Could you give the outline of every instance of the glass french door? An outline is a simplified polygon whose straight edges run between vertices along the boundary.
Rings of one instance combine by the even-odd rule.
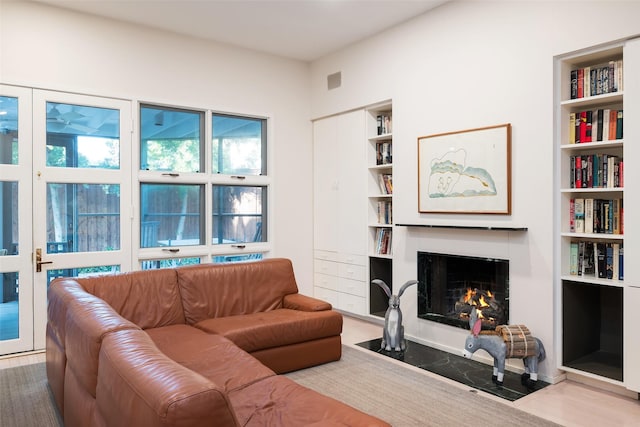
[[[31,90],[23,88],[0,85],[0,194],[0,216],[2,220],[0,231],[0,354],[9,354],[33,349],[33,278],[31,257],[32,247],[32,207],[31,184],[32,140],[31,111]]]
[[[54,278],[110,274],[131,269],[131,148],[132,134],[131,103],[127,101],[40,90],[31,90],[30,111],[25,111],[18,122],[25,121],[26,134],[32,137],[30,142],[22,141],[22,130],[19,130],[18,148],[23,142],[30,146],[23,161],[16,161],[22,173],[17,180],[16,212],[11,214],[11,220],[19,221],[27,229],[12,240],[18,240],[16,257],[22,260],[21,268],[0,264],[3,273],[15,274],[18,292],[18,338],[0,339],[0,354],[44,348],[45,342],[47,295],[48,286]],[[29,199],[28,204],[20,205],[22,199]]]

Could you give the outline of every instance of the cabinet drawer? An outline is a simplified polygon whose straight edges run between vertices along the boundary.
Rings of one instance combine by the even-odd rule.
[[[337,308],[339,304],[338,292],[328,289],[316,286],[314,288],[314,297],[321,300],[325,301],[331,304],[333,308]]]
[[[365,267],[361,265],[343,264],[339,264],[338,276],[350,279],[355,280],[366,281],[366,271]]]
[[[329,275],[338,276],[338,265],[340,264],[331,261],[321,260],[316,259],[314,262],[314,272]]]
[[[320,250],[315,250],[314,253],[314,258],[329,261],[339,261],[339,257],[337,253],[335,252],[326,251]]]
[[[338,308],[343,311],[350,312],[355,314],[364,315],[366,314],[366,300],[365,298],[352,295],[344,293],[338,293]]]
[[[327,289],[336,290],[338,289],[338,281],[339,279],[335,276],[319,273],[314,273],[314,286],[316,286]]]
[[[349,294],[362,297],[366,297],[366,293],[367,289],[365,282],[361,281],[348,279],[344,278],[339,278],[339,284],[338,291]]]
[[[350,264],[355,264],[363,266],[367,265],[367,257],[363,255],[350,254],[344,253],[339,253],[338,256],[338,261],[343,263]]]

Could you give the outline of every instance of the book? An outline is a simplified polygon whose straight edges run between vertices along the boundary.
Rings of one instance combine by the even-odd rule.
[[[624,250],[623,245],[619,245],[619,252],[618,273],[618,279],[620,280],[624,280]]]
[[[619,243],[612,243],[612,279],[615,280],[619,280],[619,255],[620,247]]]
[[[595,257],[597,260],[596,264],[597,266],[597,278],[607,278],[607,264],[606,243],[595,243]]]
[[[575,201],[575,208],[574,206],[575,212],[575,233],[584,233],[585,227],[584,221],[585,219],[585,209],[584,211],[585,206],[585,202],[583,198],[576,198]]]
[[[584,233],[594,233],[593,226],[594,223],[593,218],[593,211],[594,199],[590,198],[584,199]]]
[[[578,275],[578,243],[576,242],[571,242],[570,244],[569,273],[571,275]]]
[[[613,277],[613,248],[611,243],[607,243],[605,247],[606,255],[605,267],[606,269],[606,278],[608,279],[612,279]]]
[[[604,109],[603,112],[603,122],[602,141],[608,141],[609,139],[610,116],[610,109]]]
[[[623,139],[623,110],[617,110],[616,129],[616,135],[615,139]]]
[[[576,113],[572,111],[569,115],[569,139],[568,143],[571,144],[575,144],[576,142],[576,134],[575,130],[576,124]]]
[[[603,139],[603,133],[604,115],[604,111],[603,109],[599,109],[597,110],[596,111],[596,141],[602,141]]]
[[[584,242],[584,246],[582,268],[582,276],[595,276],[594,253],[594,242]]]
[[[572,198],[569,201],[569,231],[571,232],[575,232],[575,200],[576,199]]]
[[[577,99],[578,87],[577,78],[578,80],[578,73],[577,69],[575,69],[570,71],[570,99]]]

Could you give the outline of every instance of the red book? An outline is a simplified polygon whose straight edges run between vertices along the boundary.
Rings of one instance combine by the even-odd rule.
[[[576,155],[578,156],[575,156],[575,170],[576,174],[575,183],[575,188],[582,188],[582,160],[580,155]]]
[[[579,129],[580,143],[591,142],[587,140],[587,112],[582,110],[579,114],[580,119],[579,124]]]
[[[583,98],[584,96],[584,70],[585,69],[582,68],[578,69],[578,79],[577,83],[578,87],[577,96],[579,98]]]

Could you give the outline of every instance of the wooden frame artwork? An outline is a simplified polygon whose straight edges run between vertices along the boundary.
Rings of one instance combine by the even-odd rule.
[[[496,214],[511,214],[511,124],[499,125],[454,132],[418,137],[418,210],[422,213]]]

